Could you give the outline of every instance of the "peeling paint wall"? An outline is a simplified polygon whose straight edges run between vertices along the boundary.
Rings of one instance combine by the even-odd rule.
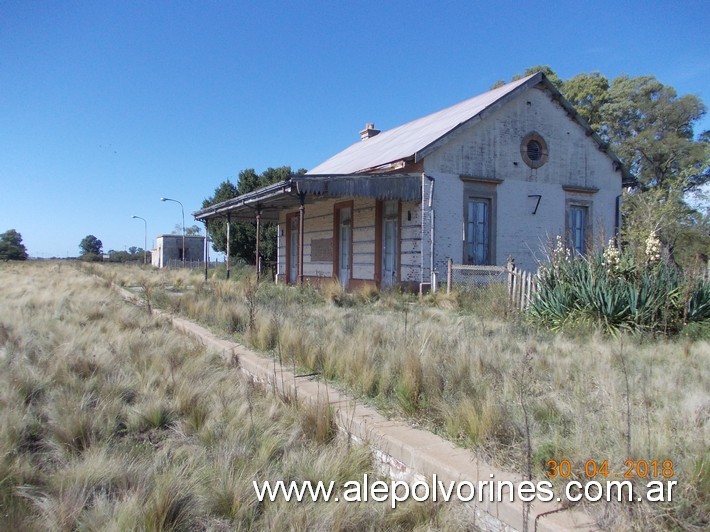
[[[401,267],[400,274],[400,281],[406,283],[420,283],[421,250],[422,234],[421,232],[422,216],[421,202],[415,201],[401,202],[401,223],[400,246],[401,253],[400,262]]]
[[[352,260],[353,268],[352,275],[353,279],[374,280],[375,272],[375,217],[376,200],[371,198],[344,198],[324,198],[305,206],[304,237],[304,275],[312,277],[331,277],[333,273],[333,264],[332,257],[326,261],[313,261],[313,240],[333,239],[334,204],[353,200],[353,229],[352,238],[353,255]],[[420,232],[420,208],[417,201],[401,202],[400,223],[401,230],[400,239],[401,250],[400,273],[402,281],[418,281],[419,274]],[[280,214],[278,229],[278,268],[279,280],[283,281],[286,274],[285,268],[286,260],[286,215],[293,213],[298,213],[298,209],[285,211]]]

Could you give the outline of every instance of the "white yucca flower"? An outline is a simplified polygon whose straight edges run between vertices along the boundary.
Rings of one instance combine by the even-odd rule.
[[[564,244],[562,237],[559,234],[556,238],[556,245],[554,249],[552,258],[554,263],[558,263],[562,261],[570,259],[570,250]]]
[[[617,271],[620,265],[620,253],[619,249],[615,245],[613,239],[610,239],[606,248],[603,253],[603,260],[605,265],[607,269],[607,273],[612,273]]]
[[[656,262],[661,259],[660,251],[661,253],[661,243],[657,236],[654,230],[649,236],[646,241],[646,258],[647,262],[651,263]]]

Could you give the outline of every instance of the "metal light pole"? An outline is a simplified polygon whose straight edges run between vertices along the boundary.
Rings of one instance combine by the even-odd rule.
[[[144,237],[144,265],[148,264],[147,263],[147,221],[146,219],[139,216],[133,215],[132,218],[135,219],[140,219],[144,221],[144,226],[145,230]]]
[[[166,201],[171,201],[180,204],[181,208],[182,216],[182,256],[183,268],[185,264],[185,232],[184,213],[184,209],[183,205],[180,201],[173,199],[161,197],[161,201],[165,202]]]

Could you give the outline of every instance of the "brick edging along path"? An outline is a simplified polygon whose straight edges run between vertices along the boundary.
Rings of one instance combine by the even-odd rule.
[[[279,388],[285,395],[312,402],[328,401],[333,408],[338,429],[345,435],[368,445],[380,463],[380,469],[393,479],[412,481],[416,479],[431,480],[433,474],[448,487],[450,481],[468,481],[477,486],[479,481],[510,481],[516,484],[522,480],[521,475],[496,469],[480,459],[471,451],[461,448],[431,432],[412,427],[402,422],[387,419],[374,409],[364,405],[331,387],[327,387],[307,376],[297,376],[291,371],[281,366],[271,358],[264,357],[238,343],[220,338],[207,329],[191,321],[154,308],[153,313],[170,319],[174,328],[198,340],[209,349],[217,351],[224,357],[236,357],[243,372],[260,382]],[[530,510],[527,529],[554,532],[569,530],[596,530],[593,519],[579,509],[562,509],[561,503],[532,501]],[[523,505],[522,501],[479,502],[477,493],[471,504],[475,513],[477,526],[485,530],[523,530]],[[145,304],[135,294],[121,287],[115,287],[125,299],[138,304]]]

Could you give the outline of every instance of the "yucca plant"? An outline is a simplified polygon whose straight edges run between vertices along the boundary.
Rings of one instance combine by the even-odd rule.
[[[634,264],[631,257],[607,250],[602,254],[573,258],[559,245],[551,254],[549,264],[541,268],[539,278],[539,290],[528,311],[528,316],[534,321],[556,330],[572,324],[594,325],[614,334],[622,330],[639,330],[667,334],[677,333],[687,323],[710,318],[710,286],[707,281],[690,281],[674,266],[655,257],[640,265]]]
[[[710,283],[701,281],[697,281],[695,287],[692,291],[687,301],[687,314],[686,319],[689,323],[702,321],[710,319]]]

